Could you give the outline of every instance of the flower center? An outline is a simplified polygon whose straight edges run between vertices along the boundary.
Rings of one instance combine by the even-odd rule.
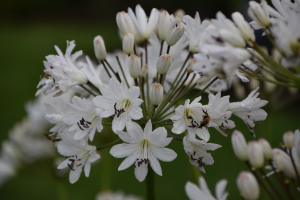
[[[90,151],[84,150],[83,152],[78,155],[75,155],[69,158],[70,163],[68,163],[68,167],[73,171],[75,171],[75,169],[74,168],[82,166],[86,161],[89,157],[90,155]]]
[[[116,114],[118,118],[122,113],[123,113],[127,111],[130,107],[131,105],[131,101],[128,99],[124,99],[119,103],[116,102],[114,106],[115,112],[115,116]]]
[[[141,141],[139,151],[139,157],[138,157],[134,166],[134,168],[139,167],[144,163],[144,164],[148,164],[149,163],[148,154],[150,151],[150,142],[147,140],[145,139]]]
[[[185,120],[188,125],[188,127],[193,128],[198,128],[200,125],[196,120],[194,116],[193,111],[191,108],[186,108],[184,111]]]

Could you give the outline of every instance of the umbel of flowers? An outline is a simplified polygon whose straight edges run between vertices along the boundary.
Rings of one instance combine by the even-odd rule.
[[[200,13],[196,13],[194,18],[188,15],[175,15],[153,8],[148,17],[140,5],[136,5],[135,12],[131,9],[117,13],[116,19],[122,41],[123,51],[115,54],[107,53],[104,40],[101,36],[96,36],[93,41],[95,54],[99,64],[95,64],[88,56],[78,59],[83,53],[79,51],[72,53],[75,46],[75,41],[68,41],[65,55],[56,45],[57,55],[50,55],[46,57],[44,74],[41,78],[36,95],[51,95],[55,97],[66,94],[70,91],[75,91],[71,102],[65,104],[66,109],[62,110],[54,106],[47,105],[46,119],[54,125],[48,138],[55,142],[59,153],[68,158],[57,168],[70,168],[70,183],[77,182],[84,167],[85,176],[89,176],[92,163],[100,158],[99,150],[114,145],[109,152],[115,158],[124,158],[118,170],[124,170],[133,165],[135,177],[142,182],[146,178],[149,167],[161,177],[163,173],[159,161],[170,162],[176,158],[177,153],[166,147],[171,141],[182,142],[185,151],[192,165],[205,172],[204,165],[213,165],[214,159],[209,152],[218,149],[222,145],[210,143],[210,130],[214,128],[223,136],[227,137],[236,124],[230,118],[235,115],[243,120],[255,138],[254,128],[258,121],[266,120],[267,114],[262,108],[269,102],[258,98],[259,87],[249,93],[248,97],[239,102],[230,102],[230,96],[222,96],[221,91],[226,91],[237,76],[244,82],[248,82],[250,77],[288,87],[300,88],[299,64],[300,42],[300,29],[297,24],[300,18],[299,0],[294,2],[274,0],[275,10],[264,1],[260,4],[253,1],[249,2],[249,15],[254,21],[250,23],[246,22],[243,16],[237,12],[232,14],[232,20],[228,19],[219,11],[216,15],[216,19],[200,21]],[[232,137],[235,152],[240,159],[251,164],[254,168],[262,168],[263,156],[261,144],[257,142],[249,143],[247,153],[240,149],[247,146],[240,135],[234,133]],[[257,29],[262,28],[280,54],[280,59],[275,60],[264,51],[256,42],[253,28]],[[102,134],[107,129],[111,129],[120,139],[102,147],[92,146],[95,134]],[[247,186],[255,190],[255,179],[252,174],[241,172],[237,184],[247,200],[249,192],[242,189]],[[195,199],[192,193],[196,186],[189,183],[186,188],[189,198]],[[206,182],[200,177],[200,185],[204,189],[197,193],[205,193]],[[208,95],[209,104],[201,104],[202,95]],[[217,189],[218,199],[226,199],[227,194],[220,194]],[[226,182],[222,181],[220,191],[224,189]],[[262,71],[269,73],[273,78],[268,78]],[[284,166],[277,169],[285,171],[288,167]],[[287,144],[292,139],[286,137]],[[288,159],[283,156],[278,160]],[[187,99],[187,94],[192,97]]]

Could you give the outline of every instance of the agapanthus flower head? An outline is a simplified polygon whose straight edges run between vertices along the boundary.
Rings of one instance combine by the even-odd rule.
[[[122,158],[127,157],[121,164],[118,169],[119,171],[125,169],[129,167],[134,163],[135,173],[136,178],[141,182],[144,180],[147,175],[148,171],[148,163],[151,167],[158,175],[162,176],[162,171],[158,159],[167,162],[174,160],[178,155],[172,150],[164,147],[168,145],[172,140],[172,138],[167,138],[167,130],[163,127],[158,128],[152,131],[152,124],[150,119],[145,126],[144,130],[136,123],[132,122],[128,122],[126,125],[127,132],[117,131],[119,136],[125,143],[116,145],[110,150],[110,154],[118,158]]]
[[[57,46],[55,46],[56,52],[57,50],[58,55],[50,55],[46,57],[47,61],[44,61],[45,68],[44,72],[45,74],[38,85],[39,90],[37,91],[36,96],[42,93],[46,93],[44,94],[55,92],[55,96],[58,96],[66,92],[75,85],[79,85],[87,83],[88,79],[86,75],[82,72],[79,69],[78,63],[76,61],[78,57],[82,55],[82,51],[78,51],[71,55],[72,52],[75,47],[75,41],[70,41],[72,42],[67,41],[67,48],[65,56]]]

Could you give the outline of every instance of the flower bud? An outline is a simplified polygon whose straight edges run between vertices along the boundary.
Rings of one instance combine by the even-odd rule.
[[[251,18],[264,28],[269,26],[270,24],[269,18],[269,14],[267,6],[268,6],[265,0],[262,0],[261,5],[254,1],[250,1],[249,4],[248,13]]]
[[[283,140],[285,147],[288,147],[286,148],[291,149],[294,145],[294,135],[292,131],[287,131],[283,136]]]
[[[163,87],[160,83],[156,83],[156,82],[152,84],[150,90],[150,100],[154,106],[157,106],[158,105],[162,102],[163,98]]]
[[[247,200],[254,200],[259,198],[259,192],[260,194],[258,183],[254,176],[250,172],[242,171],[239,175],[237,179],[237,186],[243,198]]]
[[[167,40],[166,39],[167,33],[170,23],[170,17],[169,13],[165,10],[161,12],[159,20],[158,28],[159,38],[163,41]]]
[[[134,35],[131,33],[126,33],[123,38],[123,49],[124,53],[129,55],[134,53]]]
[[[116,17],[117,25],[121,33],[124,35],[127,33],[133,33],[133,34],[135,33],[135,29],[132,21],[130,17],[126,12],[122,11],[123,12],[118,12]]]
[[[242,161],[247,161],[248,159],[248,149],[246,141],[243,135],[240,131],[236,130],[235,130],[232,135],[231,139],[234,152],[238,159],[240,159]]]
[[[263,138],[259,139],[259,142],[262,147],[264,155],[267,160],[271,160],[273,155],[272,154],[272,149],[268,141]]]
[[[103,38],[100,36],[96,36],[94,39],[94,45],[95,55],[97,59],[101,61],[106,59],[106,50]]]
[[[248,143],[248,154],[250,163],[253,167],[257,168],[261,168],[263,166],[264,162],[264,155],[262,147],[257,141],[252,141]]]
[[[232,32],[226,29],[221,29],[219,32],[221,37],[227,42],[236,47],[239,47],[243,48],[247,45],[246,44],[244,40],[239,34],[235,34]]]
[[[163,74],[167,73],[170,67],[172,62],[172,58],[167,54],[163,54],[165,55],[160,56],[157,61],[156,64],[157,71],[159,74]]]
[[[277,150],[278,149],[274,149],[273,152],[273,160],[276,166],[276,167],[279,171],[283,171],[284,167],[284,164],[282,152]]]
[[[184,33],[184,27],[182,26],[180,26],[176,28],[172,30],[173,31],[169,34],[171,35],[167,35],[166,41],[169,46],[172,46],[176,44],[180,39]]]
[[[174,14],[175,16],[180,18],[181,20],[185,14],[185,11],[181,9],[177,9],[179,10],[176,10]]]
[[[146,76],[148,72],[148,65],[146,64],[142,67],[141,71],[141,75],[142,77],[146,77]]]
[[[141,66],[141,61],[139,57],[133,54],[131,55],[130,56],[128,62],[129,74],[130,72],[131,77],[135,79],[139,78],[140,74]]]
[[[232,14],[232,18],[235,23],[237,26],[241,34],[245,40],[249,41],[255,41],[255,38],[254,31],[250,26],[245,20],[243,16],[238,12],[236,12]]]

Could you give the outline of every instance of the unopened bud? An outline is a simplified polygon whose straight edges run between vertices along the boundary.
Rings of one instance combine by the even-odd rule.
[[[177,12],[174,13],[175,16],[180,18],[181,20],[185,14],[185,11],[181,9],[179,9],[175,11]]]
[[[182,26],[180,26],[174,29],[173,30],[170,34],[170,35],[167,36],[166,41],[169,46],[172,46],[176,44],[180,39],[184,33],[184,27]]]
[[[261,168],[263,166],[264,162],[264,155],[262,147],[257,141],[252,141],[248,143],[248,154],[250,163],[253,167],[257,168]]]
[[[118,12],[116,17],[117,25],[121,33],[124,35],[127,33],[133,33],[133,34],[135,33],[135,29],[132,21],[130,17],[126,12],[122,11],[123,12]]]
[[[123,38],[123,49],[124,53],[129,55],[134,53],[134,35],[131,33],[126,33]]]
[[[237,157],[242,161],[247,161],[248,159],[248,149],[246,141],[243,135],[240,131],[236,130],[235,130],[232,135],[231,139],[234,152]]]
[[[291,149],[294,145],[294,133],[291,131],[287,131],[283,136],[283,140],[285,147],[288,147],[286,148]]]
[[[260,192],[258,183],[254,176],[250,172],[242,171],[239,175],[237,179],[237,186],[244,200],[255,200],[259,198],[259,194]]]
[[[245,21],[244,17],[239,12],[235,12],[232,14],[232,18],[233,20],[237,26],[241,34],[245,40],[249,41],[249,40],[254,42],[255,40],[254,30],[252,29],[247,21]]]
[[[169,13],[165,10],[163,11],[162,11],[159,18],[158,31],[159,38],[163,41],[167,40],[166,39],[167,33],[170,23],[170,17]]]
[[[131,77],[135,79],[139,78],[140,74],[141,66],[141,61],[139,57],[133,54],[131,55],[130,56],[128,62],[129,74],[130,72]]]
[[[142,67],[141,71],[141,75],[142,77],[146,77],[146,76],[148,72],[148,65],[146,64]]]
[[[284,167],[284,159],[282,153],[282,152],[277,149],[274,149],[273,152],[273,160],[276,166],[276,167],[279,171],[283,171]]]
[[[254,1],[250,1],[249,4],[248,13],[251,18],[264,28],[269,26],[270,24],[269,18],[269,14],[267,6],[268,6],[265,0],[262,0],[261,5],[258,3]]]
[[[264,155],[267,160],[271,160],[272,158],[272,149],[268,141],[263,138],[262,138],[258,140],[260,141],[259,142],[262,147]]]
[[[163,74],[167,73],[170,67],[172,62],[172,58],[167,54],[163,54],[165,55],[160,56],[157,61],[156,64],[157,71],[159,74]]]
[[[156,106],[160,104],[162,102],[163,98],[163,86],[160,84],[155,82],[155,83],[152,84],[150,90],[150,100],[154,106]]]
[[[100,36],[96,36],[94,39],[94,45],[95,55],[97,59],[101,61],[106,59],[106,50],[103,38]]]
[[[239,34],[235,34],[230,31],[226,29],[221,29],[219,32],[223,40],[224,40],[232,45],[236,47],[240,47],[243,48],[247,45],[246,44],[244,40]]]

